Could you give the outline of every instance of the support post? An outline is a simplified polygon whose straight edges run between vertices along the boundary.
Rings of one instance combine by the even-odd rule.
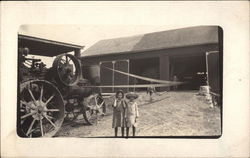
[[[74,51],[74,56],[78,58],[79,59],[81,55],[81,51],[82,50],[78,49]]]
[[[170,63],[169,56],[165,55],[160,55],[159,58],[159,63],[160,75],[160,79],[163,80],[170,80]],[[169,91],[170,89],[170,87],[161,87],[160,90],[163,91]]]
[[[78,60],[80,64],[81,69],[80,73],[80,77],[83,78],[82,68],[82,64],[80,58],[80,56],[81,52],[80,54],[81,50],[82,49],[78,49],[74,51],[74,55]]]
[[[208,56],[209,52],[206,52],[206,71],[207,79],[206,83],[209,87],[209,81],[208,68]]]
[[[127,60],[128,66],[128,73],[130,73],[130,64],[129,60]],[[129,85],[129,77],[128,75],[127,85]],[[129,88],[127,88],[127,92],[129,92]]]
[[[112,92],[114,92],[114,71],[112,71]],[[112,64],[113,68],[112,66],[113,70],[115,69],[115,65],[116,61],[112,61]]]
[[[100,72],[99,70],[100,82],[101,84],[101,66],[102,62],[99,62]],[[103,93],[103,91],[101,87],[100,88],[100,93]]]

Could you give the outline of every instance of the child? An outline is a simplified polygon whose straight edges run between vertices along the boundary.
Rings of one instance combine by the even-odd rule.
[[[176,82],[180,81],[179,80],[177,76],[175,74],[173,77],[173,81]],[[173,85],[173,89],[175,92],[178,88],[178,86],[176,84],[174,87]]]
[[[125,117],[124,119],[125,111],[126,103],[124,99],[122,98],[124,98],[124,94],[122,90],[120,90],[116,92],[116,98],[113,105],[113,117],[112,128],[114,128],[115,132],[115,137],[117,137],[118,127],[122,127],[121,128],[122,137],[124,137],[124,131]]]
[[[129,128],[132,127],[133,133],[133,138],[135,135],[135,133],[137,125],[137,118],[139,117],[139,113],[138,106],[135,100],[136,99],[138,98],[138,95],[134,93],[130,93],[126,95],[126,98],[130,100],[129,101],[127,104],[125,111],[126,128],[126,134],[128,138],[129,134]]]
[[[154,86],[151,86],[147,88],[147,95],[149,92],[150,97],[150,101],[154,100],[152,98],[153,93],[157,92],[156,91]]]

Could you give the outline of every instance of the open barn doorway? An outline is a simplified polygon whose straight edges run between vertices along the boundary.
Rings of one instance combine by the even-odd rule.
[[[206,60],[205,53],[201,55],[183,56],[172,56],[170,59],[170,75],[173,80],[174,76],[176,76],[179,81],[186,82],[186,84],[180,85],[177,88],[177,90],[198,90],[201,85],[206,85],[207,76],[206,71]]]
[[[151,58],[146,58],[134,59],[130,59],[130,67],[129,69],[130,73],[145,77],[156,79],[159,79],[159,57],[153,57]],[[150,82],[148,81],[143,80],[130,77],[129,82],[130,80],[130,85],[146,84],[150,84]],[[148,88],[136,88],[137,91],[144,91]],[[131,88],[130,91],[136,90],[135,89],[135,88]]]
[[[101,85],[110,86],[108,87],[102,87],[101,90],[104,93],[113,93],[119,90],[123,90],[124,92],[128,92],[129,89],[125,87],[116,87],[114,86],[121,85],[128,85],[129,83],[129,79],[128,75],[125,75],[118,72],[112,71],[112,69],[120,71],[127,73],[129,73],[129,61],[127,60],[115,60],[113,61],[106,61],[100,62],[100,81]]]

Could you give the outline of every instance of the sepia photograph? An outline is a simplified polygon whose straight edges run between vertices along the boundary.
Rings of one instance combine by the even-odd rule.
[[[21,137],[75,137],[79,138],[86,137],[104,138],[163,137],[190,137],[219,138],[222,133],[222,81],[223,29],[219,26],[193,26],[175,29],[169,29],[147,33],[148,28],[155,30],[147,26],[140,26],[140,32],[130,31],[131,36],[124,36],[123,30],[125,26],[120,26],[116,33],[116,38],[112,38],[115,26],[110,26],[105,39],[93,37],[91,45],[81,45],[76,43],[89,43],[85,37],[72,39],[64,35],[70,31],[72,35],[83,34],[84,26],[50,25],[23,25],[19,28],[18,37],[18,77],[17,134]],[[137,30],[130,26],[131,30]]]
[[[1,94],[0,98],[1,132],[1,157],[50,158],[103,157],[223,157],[249,157],[250,142],[249,91],[249,2],[245,1],[0,1],[0,84]]]

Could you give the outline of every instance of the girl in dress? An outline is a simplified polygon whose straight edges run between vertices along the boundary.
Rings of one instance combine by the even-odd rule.
[[[135,136],[136,128],[138,124],[139,112],[138,106],[136,101],[134,100],[138,98],[138,95],[134,93],[130,93],[126,95],[126,98],[130,100],[129,101],[127,104],[125,111],[126,128],[126,135],[128,138],[129,134],[129,130],[131,126],[132,128],[133,133],[133,137]]]
[[[124,94],[122,90],[120,90],[116,92],[116,98],[113,105],[113,117],[112,128],[114,128],[115,136],[116,137],[117,137],[118,129],[118,127],[122,127],[121,128],[122,137],[124,137],[124,133],[125,119],[124,117],[125,113],[126,103],[124,99]]]

